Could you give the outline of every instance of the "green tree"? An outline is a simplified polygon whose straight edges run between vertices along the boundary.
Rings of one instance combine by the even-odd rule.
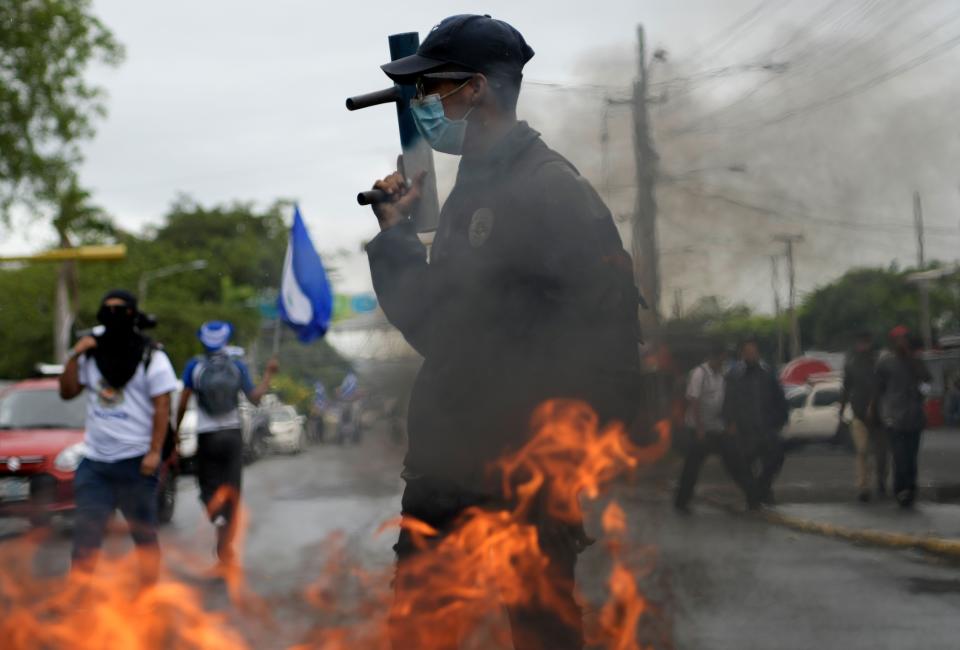
[[[869,332],[878,340],[882,340],[891,327],[898,324],[907,325],[916,332],[920,331],[920,305],[918,288],[906,280],[910,272],[895,269],[868,268],[851,270],[837,280],[810,293],[803,301],[800,313],[801,330],[805,341],[819,348],[831,350],[842,350],[851,344],[856,334],[861,331]],[[946,323],[956,320],[956,295],[949,289],[950,281],[944,281],[932,287],[930,298],[931,312],[936,320]]]
[[[0,220],[9,225],[11,207],[19,202],[30,205],[58,203],[62,194],[70,189],[76,167],[81,159],[79,143],[93,135],[93,118],[105,114],[103,90],[85,80],[85,72],[95,61],[116,66],[123,58],[124,50],[104,24],[91,13],[91,0],[6,0],[0,3]]]

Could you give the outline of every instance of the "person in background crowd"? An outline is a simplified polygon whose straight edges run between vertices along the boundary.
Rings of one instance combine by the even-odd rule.
[[[892,329],[889,336],[892,354],[884,356],[878,363],[875,378],[876,388],[873,408],[888,435],[893,455],[894,473],[893,491],[898,503],[905,508],[912,507],[916,497],[917,460],[922,432],[926,425],[924,392],[931,377],[926,365],[916,356],[908,328],[901,325]]]
[[[870,333],[861,333],[857,338],[854,349],[850,354],[845,365],[840,411],[841,421],[848,403],[853,413],[851,432],[856,452],[856,480],[860,502],[868,502],[871,497],[871,478],[879,496],[885,496],[889,452],[886,431],[869,415],[869,407],[874,395],[877,364],[877,353]],[[875,469],[875,476],[870,475]]]
[[[749,339],[741,344],[740,353],[742,364],[728,376],[723,409],[724,420],[729,434],[737,436],[754,479],[754,494],[748,500],[751,506],[773,503],[772,485],[784,462],[784,452],[781,431],[788,419],[788,406],[782,386],[774,373],[762,363],[757,342],[753,339]],[[758,471],[753,470],[753,466],[759,466]]]
[[[750,500],[754,492],[751,476],[737,438],[726,432],[723,419],[723,409],[725,390],[723,367],[726,355],[725,347],[714,344],[705,362],[690,371],[686,392],[686,404],[685,425],[692,433],[675,498],[675,509],[687,514],[701,467],[708,456],[714,453],[720,455],[730,476]]]
[[[360,444],[362,433],[362,407],[360,387],[358,377],[350,371],[344,378],[336,391],[339,404],[339,416],[337,432],[337,442],[342,445],[351,442],[355,444]]]
[[[243,440],[239,398],[241,391],[255,406],[268,391],[273,377],[278,369],[278,362],[272,358],[267,364],[260,384],[254,387],[249,370],[241,360],[232,358],[225,349],[234,331],[228,322],[210,321],[200,327],[197,334],[205,353],[191,359],[184,369],[182,380],[184,385],[178,406],[176,424],[179,429],[191,397],[196,394],[197,406],[197,477],[201,499],[217,534],[216,551],[220,564],[229,565],[234,562],[233,540],[236,532],[235,517],[240,495],[243,463]]]
[[[118,507],[123,514],[140,557],[142,582],[149,585],[156,580],[159,567],[159,546],[157,540],[157,505],[158,471],[169,425],[171,393],[177,388],[176,374],[167,355],[140,331],[145,316],[139,312],[136,297],[121,289],[105,294],[96,318],[104,327],[102,334],[83,337],[75,346],[59,379],[61,398],[70,400],[87,391],[87,411],[85,435],[86,453],[76,472],[74,483],[76,509],[73,548],[74,569],[92,571],[110,518]]]
[[[949,426],[956,426],[960,425],[960,376],[954,375],[949,381],[944,400],[944,417],[945,423]]]

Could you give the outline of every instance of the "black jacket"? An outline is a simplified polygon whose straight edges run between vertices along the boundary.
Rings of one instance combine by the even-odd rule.
[[[761,440],[778,435],[788,419],[789,412],[783,389],[775,374],[763,366],[749,366],[743,365],[728,374],[723,411],[726,424],[736,426],[737,433],[744,441]]]
[[[843,388],[843,403],[850,403],[855,417],[860,420],[866,422],[868,418],[868,410],[874,395],[876,382],[875,378],[877,366],[877,355],[875,351],[871,350],[863,352],[852,352],[849,357],[844,369]]]
[[[425,359],[414,388],[409,409],[407,473],[452,481],[473,490],[483,490],[487,464],[526,441],[528,416],[537,404],[552,397],[588,398],[604,416],[629,419],[634,397],[625,388],[639,370],[636,322],[638,294],[630,273],[630,264],[609,211],[594,190],[569,162],[546,146],[535,131],[521,121],[488,155],[462,159],[456,183],[443,209],[429,260],[410,222],[381,232],[367,247],[375,290],[387,317]]]

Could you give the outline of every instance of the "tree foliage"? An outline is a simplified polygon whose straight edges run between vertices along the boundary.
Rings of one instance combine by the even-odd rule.
[[[91,0],[6,0],[0,3],[0,220],[9,224],[11,206],[21,202],[30,205],[45,203],[55,204],[73,182],[75,168],[81,157],[79,143],[93,134],[93,118],[104,113],[103,91],[83,77],[92,63],[118,64],[123,58],[123,49],[110,31],[91,12]]]
[[[202,321],[213,319],[229,320],[235,327],[235,342],[247,348],[255,363],[262,363],[271,351],[273,324],[262,315],[260,307],[275,298],[287,243],[287,233],[283,219],[286,202],[278,202],[261,211],[245,202],[207,208],[182,197],[174,203],[161,226],[141,237],[118,232],[117,239],[128,246],[127,258],[120,262],[84,263],[79,272],[79,296],[78,329],[92,327],[101,296],[112,288],[125,288],[137,292],[144,273],[201,259],[207,262],[206,268],[158,278],[148,283],[143,308],[157,317],[158,326],[150,335],[163,343],[178,369],[200,350],[195,334]],[[55,267],[39,264],[0,272],[0,327],[5,334],[0,339],[0,377],[13,378],[30,375],[36,363],[54,360],[51,338]],[[305,347],[286,334],[280,361],[287,375],[310,386],[317,377],[327,382],[341,380],[347,365],[325,342]]]
[[[878,341],[883,341],[888,331],[895,325],[905,324],[915,332],[920,333],[920,300],[918,287],[907,280],[912,270],[902,270],[892,267],[887,269],[877,268],[852,269],[836,280],[809,293],[803,299],[798,310],[801,338],[804,348],[832,351],[842,351],[850,347],[859,332],[868,332]],[[669,345],[683,356],[697,362],[712,341],[720,341],[731,345],[749,336],[756,338],[766,358],[772,360],[776,357],[778,331],[789,332],[789,324],[786,315],[778,319],[768,315],[755,313],[744,305],[728,305],[716,297],[701,299],[684,317],[668,321],[666,329]],[[955,274],[931,285],[930,298],[932,322],[941,331],[960,331],[960,288]]]
[[[916,332],[920,332],[920,300],[918,287],[908,282],[909,271],[869,268],[851,270],[837,280],[810,293],[804,301],[800,319],[804,340],[821,349],[840,350],[850,345],[858,332],[869,332],[878,340],[883,340],[886,333],[894,326],[900,324],[906,325]],[[957,300],[948,280],[932,286],[930,295],[931,315],[944,326],[949,326],[956,318]]]

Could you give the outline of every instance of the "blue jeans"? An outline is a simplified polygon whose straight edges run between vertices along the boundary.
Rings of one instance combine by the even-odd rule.
[[[135,545],[139,548],[157,548],[157,498],[158,480],[156,475],[144,476],[140,470],[143,456],[112,462],[105,462],[88,459],[82,460],[75,474],[74,487],[76,504],[75,527],[73,541],[73,558],[75,562],[91,561],[101,546],[107,526],[115,510],[119,508],[127,522]]]

